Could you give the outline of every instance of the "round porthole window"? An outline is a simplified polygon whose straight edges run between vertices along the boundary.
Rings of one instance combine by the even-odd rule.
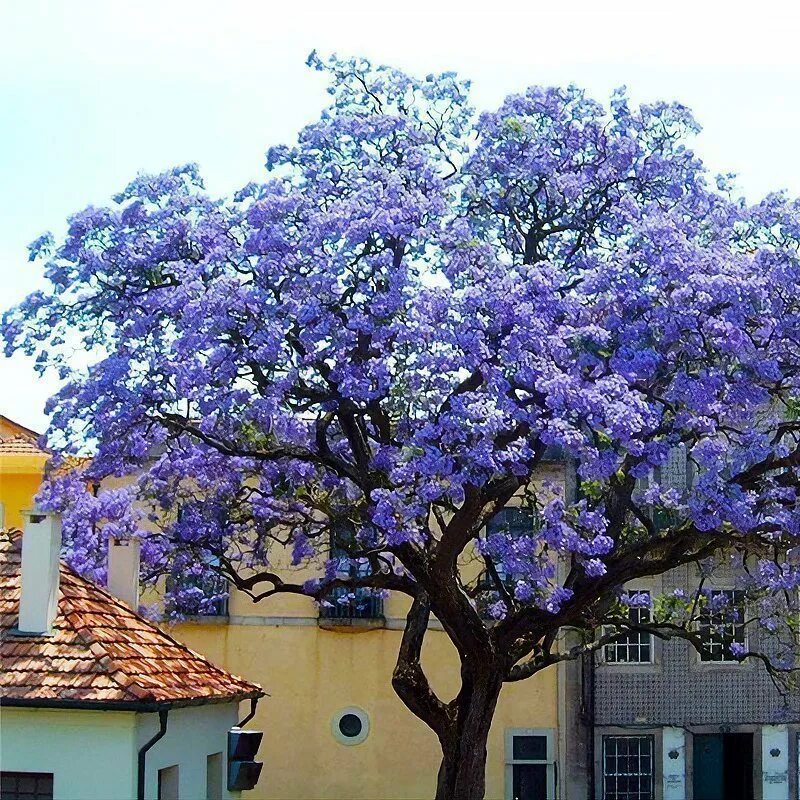
[[[358,745],[366,739],[369,733],[369,717],[365,711],[357,707],[347,707],[334,714],[331,721],[332,733],[339,742],[345,745]]]

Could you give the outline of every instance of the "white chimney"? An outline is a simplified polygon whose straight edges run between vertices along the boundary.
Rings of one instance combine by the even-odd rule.
[[[138,539],[123,539],[110,538],[108,549],[108,572],[107,585],[108,591],[131,607],[135,612],[138,608],[139,597],[140,543]]]
[[[49,634],[57,612],[60,574],[59,560],[62,537],[60,515],[34,510],[22,513],[26,520],[22,541],[21,591],[18,627],[19,633],[36,634]]]

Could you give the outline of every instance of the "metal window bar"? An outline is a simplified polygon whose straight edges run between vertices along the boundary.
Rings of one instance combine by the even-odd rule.
[[[664,489],[674,488],[682,493],[693,486],[696,479],[693,462],[689,458],[689,454],[685,445],[680,444],[671,448],[664,464],[653,469],[647,477],[638,479],[635,494],[637,500],[641,501],[641,497],[651,484],[658,484]],[[681,523],[682,519],[681,514],[662,508],[653,508],[652,506],[647,508],[647,513],[656,529],[662,531]]]
[[[372,590],[360,588],[355,590],[342,586],[338,586],[331,589],[325,597],[325,603],[319,605],[319,617],[326,619],[381,619],[384,615],[383,598],[374,594]],[[354,597],[343,600],[349,595]]]
[[[487,571],[482,571],[478,577],[477,582],[477,587],[478,592],[475,598],[476,607],[481,617],[486,620],[491,620],[492,618],[489,608],[499,598],[499,594],[495,588],[493,580]]]
[[[384,617],[383,598],[377,595],[374,590],[365,587],[353,589],[346,586],[338,586],[330,589],[322,599],[319,608],[319,618],[324,619],[380,619]],[[342,578],[355,578],[369,576],[369,567],[352,559],[350,554],[358,549],[355,534],[351,526],[345,522],[335,525],[331,533],[330,546],[330,558],[342,560],[341,569],[337,570],[337,575]]]
[[[539,519],[532,509],[522,506],[508,506],[498,511],[486,524],[486,537],[496,534],[503,534],[512,539],[527,535],[532,535],[539,526]],[[501,598],[495,586],[494,582],[487,571],[483,571],[478,578],[477,588],[479,592],[476,598],[478,610],[482,617],[490,619],[489,606]],[[496,563],[495,566],[498,576],[510,593],[513,593],[515,580],[513,575],[508,574],[503,564]]]
[[[209,616],[228,616],[229,612],[229,596],[227,584],[223,587],[221,587],[214,593],[219,595],[210,603],[204,608],[204,615]]]
[[[603,800],[654,800],[654,777],[653,760],[654,744],[652,736],[629,736],[603,736]]]

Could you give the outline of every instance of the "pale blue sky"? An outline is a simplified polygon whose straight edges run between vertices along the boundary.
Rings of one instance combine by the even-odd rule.
[[[751,199],[778,187],[800,195],[800,50],[797,33],[800,16],[793,3],[761,2],[742,10],[734,3],[672,0],[649,12],[646,1],[565,2],[563,10],[546,10],[557,4],[486,2],[475,12],[467,2],[404,1],[399,12],[376,12],[377,3],[299,1],[295,2],[149,2],[0,0],[0,308],[5,309],[37,285],[37,267],[26,262],[26,244],[45,230],[62,231],[66,216],[90,203],[103,203],[138,171],[157,171],[185,161],[198,161],[211,191],[224,194],[263,174],[264,152],[269,145],[291,140],[300,126],[312,119],[326,99],[320,77],[303,66],[309,50],[364,55],[420,74],[452,68],[473,79],[475,105],[486,108],[530,84],[577,82],[602,99],[617,85],[626,84],[636,100],[677,99],[692,107],[705,129],[695,147],[714,170],[738,172],[742,189]],[[38,380],[25,359],[0,360],[0,412],[40,430],[47,424],[41,408],[56,384]]]

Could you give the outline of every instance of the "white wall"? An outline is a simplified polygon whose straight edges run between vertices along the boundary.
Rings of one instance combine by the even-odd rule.
[[[145,800],[157,800],[158,769],[179,765],[179,800],[206,800],[206,760],[208,755],[222,752],[221,763],[223,770],[227,768],[227,732],[238,722],[239,710],[237,702],[175,709],[169,712],[166,735],[147,752]],[[159,730],[158,714],[137,714],[136,741],[137,750]],[[227,792],[227,775],[222,778],[222,800],[241,797],[241,792]]]
[[[682,728],[666,727],[662,729],[662,764],[663,800],[683,800],[686,796],[686,760],[685,733]]]
[[[762,800],[789,800],[789,738],[787,725],[763,726],[761,732],[762,756]]]
[[[136,753],[135,749],[136,715],[130,712],[108,711],[85,711],[3,708],[0,714],[0,769],[10,771],[54,773],[54,800],[130,800],[136,796]]]
[[[9,770],[54,773],[54,800],[133,800],[136,796],[137,761],[138,749],[159,730],[158,713],[137,714],[119,711],[86,711],[4,708],[0,712],[0,769]],[[222,752],[221,769],[227,769],[227,731],[238,722],[239,710],[237,702],[176,709],[168,713],[167,734],[147,752],[145,800],[157,800],[158,769],[177,765],[179,769],[179,800],[206,800],[206,760],[208,755]],[[227,792],[227,776],[223,774],[221,800],[241,797],[240,792]]]

